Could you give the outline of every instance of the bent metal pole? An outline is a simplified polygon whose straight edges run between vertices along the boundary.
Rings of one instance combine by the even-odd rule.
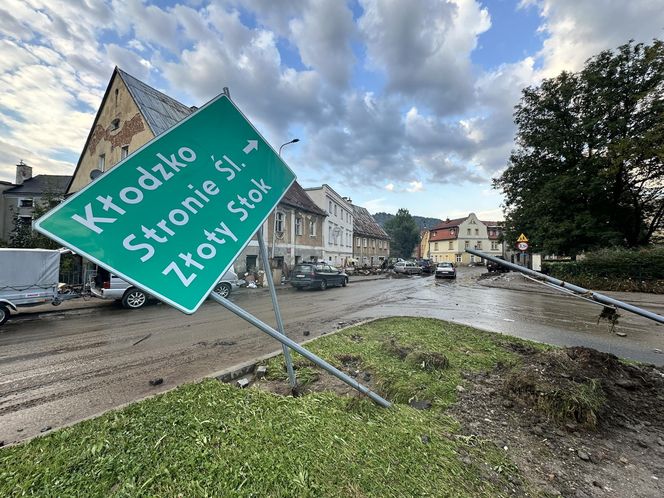
[[[570,290],[584,297],[603,304],[617,307],[655,321],[664,325],[664,316],[654,313],[607,296],[543,274],[532,270],[484,253],[473,249],[466,249],[466,252],[472,254],[533,277],[553,284],[561,288]]]
[[[261,226],[257,232],[258,241],[261,260],[270,291],[274,311],[276,319],[277,329],[281,334],[286,335],[277,298],[275,285],[273,279],[271,270],[269,263],[268,255],[264,237],[263,227]],[[293,389],[297,387],[297,383],[293,367],[290,351],[286,345],[282,343],[283,352],[289,380],[290,385]]]
[[[216,301],[231,312],[255,326],[259,329],[314,363],[361,393],[365,394],[375,402],[381,406],[387,408],[391,407],[391,403],[361,384],[351,377],[347,375],[301,346],[297,343],[258,319],[241,308],[232,302],[224,298],[214,291],[209,295]]]

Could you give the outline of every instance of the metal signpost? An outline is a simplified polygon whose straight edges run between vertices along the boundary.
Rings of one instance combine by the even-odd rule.
[[[170,129],[149,142],[34,223],[35,229],[185,313],[194,313],[208,296],[219,280],[265,221],[295,180],[294,174],[232,102],[227,94],[222,94]],[[296,382],[287,346],[297,350],[284,333],[261,230],[258,235],[262,259],[272,294],[279,331],[273,337],[282,342],[292,387]],[[347,382],[343,373],[331,367],[333,374],[358,389],[356,381]],[[253,316],[229,307],[237,315],[255,324]],[[327,363],[309,352],[306,357],[324,368]],[[213,292],[213,297],[223,304],[228,301]],[[384,407],[390,405],[379,397]]]

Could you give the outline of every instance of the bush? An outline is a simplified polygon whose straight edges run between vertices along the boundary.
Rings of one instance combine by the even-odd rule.
[[[621,291],[635,291],[657,293],[664,293],[664,247],[651,247],[637,250],[621,249],[608,249],[587,253],[585,258],[571,262],[544,263],[543,270],[550,276],[588,288]]]

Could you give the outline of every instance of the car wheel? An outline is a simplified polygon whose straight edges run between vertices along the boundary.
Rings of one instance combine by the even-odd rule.
[[[231,294],[231,290],[232,290],[231,286],[229,283],[223,282],[224,283],[219,283],[214,289],[214,291],[218,293],[221,297],[226,298]]]
[[[327,282],[324,278],[320,283],[320,290],[325,290],[327,287]]]
[[[341,285],[342,287],[346,287],[348,283],[348,279],[349,278],[345,277],[344,278],[342,281]]]
[[[147,298],[146,294],[142,291],[136,288],[131,288],[126,291],[122,298],[122,306],[127,309],[138,309],[142,307],[146,304]]]
[[[0,325],[4,324],[10,316],[10,312],[8,308],[4,305],[0,305]]]

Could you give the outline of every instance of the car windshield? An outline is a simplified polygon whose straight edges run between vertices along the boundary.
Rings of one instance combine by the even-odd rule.
[[[450,263],[438,263],[437,267],[440,268],[450,268],[454,266]]]

